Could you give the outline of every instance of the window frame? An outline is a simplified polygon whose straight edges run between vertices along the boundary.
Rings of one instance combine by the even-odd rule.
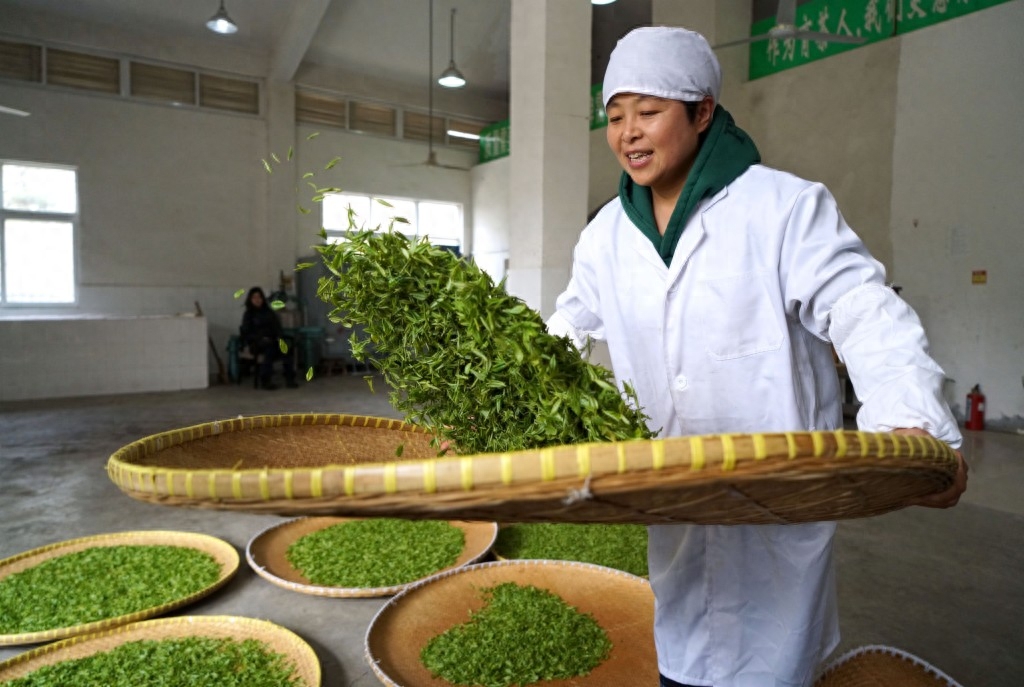
[[[80,273],[80,255],[79,244],[81,208],[81,197],[79,179],[79,169],[77,165],[20,160],[0,158],[0,309],[50,309],[78,307],[80,295],[79,277]],[[52,302],[9,302],[8,297],[7,281],[8,271],[4,267],[6,259],[6,223],[9,220],[49,221],[71,223],[72,241],[72,299],[68,301]],[[3,203],[3,179],[2,168],[6,165],[38,168],[68,170],[74,172],[75,213],[7,209]]]
[[[416,216],[411,223],[417,228],[414,238],[419,239],[425,235],[421,232],[420,209],[421,204],[447,204],[455,207],[458,213],[458,220],[461,230],[455,246],[450,243],[451,239],[437,239],[431,238],[431,244],[448,248],[456,248],[461,255],[466,245],[466,232],[464,204],[455,201],[426,198],[413,198],[394,195],[373,194],[346,191],[335,195],[364,198],[368,199],[371,212],[375,203],[382,199],[386,201],[397,200],[414,203]],[[343,238],[348,229],[328,228],[326,213],[321,202],[321,225],[326,235],[325,244]],[[396,224],[396,230],[409,235],[401,228],[408,225]],[[369,224],[371,218],[359,216],[364,224]]]

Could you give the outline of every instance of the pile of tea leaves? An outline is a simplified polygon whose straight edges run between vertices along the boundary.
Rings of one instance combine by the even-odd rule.
[[[240,641],[203,637],[180,639],[142,640],[125,643],[107,651],[42,667],[20,678],[0,683],[0,687],[136,687],[141,684],[150,687],[307,687],[287,657],[273,651],[259,640],[249,639]]]
[[[120,545],[116,546],[98,546],[52,558],[0,580],[0,634],[23,634],[79,625],[138,612],[178,600],[201,591],[218,581],[221,573],[221,566],[210,554],[187,547],[160,545]]]
[[[330,274],[320,279],[317,296],[332,307],[329,318],[355,330],[351,340],[353,357],[376,366],[392,389],[391,402],[409,421],[432,430],[436,441],[447,440],[454,443],[460,453],[501,452],[558,445],[652,437],[631,386],[620,392],[610,370],[585,361],[567,338],[550,335],[541,316],[475,265],[429,243],[427,237],[411,240],[391,227],[388,231],[358,230],[350,213],[348,240],[316,247]]]
[[[386,518],[377,518],[340,523],[302,536],[287,548],[286,557],[291,565],[311,582],[321,586],[352,588],[392,587],[407,584],[437,572],[454,564],[465,547],[465,536],[462,530],[443,521],[414,521]]]
[[[511,581],[481,590],[487,605],[470,614],[470,620],[430,639],[421,652],[421,661],[432,674],[454,684],[493,687],[521,686],[548,679],[566,679],[588,674],[609,656],[612,645],[605,632],[590,614],[582,613],[551,592],[531,585],[521,586]]]
[[[512,559],[547,559],[572,561],[596,564],[616,569],[640,576],[648,576],[647,545],[648,539],[646,526],[636,524],[522,523],[501,526],[494,547],[494,552],[503,558]]]

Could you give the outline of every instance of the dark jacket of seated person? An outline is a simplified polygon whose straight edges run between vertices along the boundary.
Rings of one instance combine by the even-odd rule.
[[[279,341],[282,335],[282,327],[276,314],[270,307],[262,288],[254,287],[249,290],[245,303],[245,310],[240,328],[240,337],[242,344],[259,363],[260,384],[264,389],[272,390],[277,388],[271,381],[274,361],[281,360],[286,383],[289,388],[296,388],[295,372],[290,352],[286,354],[281,352]]]

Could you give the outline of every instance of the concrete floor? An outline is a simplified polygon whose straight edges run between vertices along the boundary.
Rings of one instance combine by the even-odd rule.
[[[202,532],[231,542],[243,555],[239,572],[225,588],[203,601],[180,610],[181,614],[234,614],[267,619],[294,630],[314,647],[322,663],[324,687],[371,687],[379,684],[363,659],[363,640],[368,623],[387,599],[326,599],[286,591],[256,576],[244,562],[244,548],[253,536],[285,517],[167,507],[135,501],[122,493],[104,474],[107,456],[131,441],[161,431],[239,415],[296,412],[341,412],[396,417],[378,379],[375,395],[358,375],[316,379],[296,390],[262,391],[243,386],[215,386],[206,390],[0,404],[0,558],[65,539],[124,530],[169,529]],[[967,687],[1020,687],[1024,682],[1024,436],[983,432],[968,434],[964,448],[972,466],[969,490],[957,508],[943,511],[914,508],[874,518],[840,523],[838,538],[838,573],[843,641],[839,652],[869,643],[899,647],[930,662]],[[1,661],[31,647],[0,647]]]

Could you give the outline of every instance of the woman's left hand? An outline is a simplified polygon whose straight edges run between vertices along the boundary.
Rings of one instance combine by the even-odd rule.
[[[954,450],[958,463],[958,469],[953,484],[945,491],[916,499],[909,504],[933,508],[949,508],[955,506],[966,489],[969,467],[962,454],[959,450]],[[894,434],[918,436],[931,436],[928,432],[918,428],[901,428],[892,430]]]

